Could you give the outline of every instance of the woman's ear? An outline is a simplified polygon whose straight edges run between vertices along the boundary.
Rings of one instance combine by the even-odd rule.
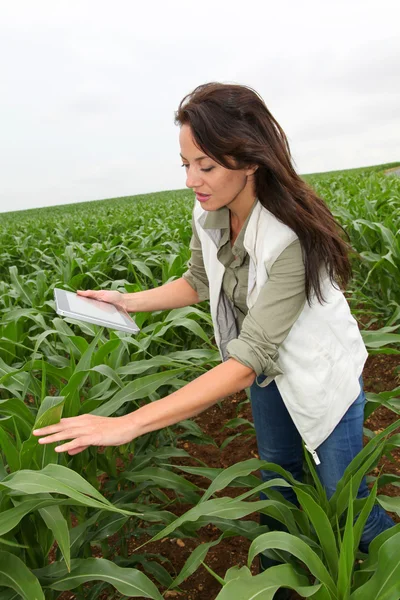
[[[246,170],[246,174],[247,176],[254,175],[254,174],[257,170],[258,169],[258,165],[250,165]]]

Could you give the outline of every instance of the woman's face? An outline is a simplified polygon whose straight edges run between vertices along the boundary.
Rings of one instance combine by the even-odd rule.
[[[179,137],[182,162],[186,171],[186,186],[194,190],[196,197],[201,203],[203,208],[208,211],[213,211],[225,206],[232,209],[253,203],[255,196],[254,192],[253,175],[257,167],[248,168],[239,170],[230,170],[218,164],[195,145],[190,126],[184,123],[181,128]]]

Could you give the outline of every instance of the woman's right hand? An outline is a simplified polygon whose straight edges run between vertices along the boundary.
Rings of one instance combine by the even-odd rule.
[[[78,295],[100,301],[109,303],[114,305],[121,310],[127,312],[124,301],[123,294],[117,291],[109,290],[77,290],[77,295]]]

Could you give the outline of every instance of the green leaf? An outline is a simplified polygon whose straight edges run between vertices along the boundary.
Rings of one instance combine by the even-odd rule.
[[[49,335],[58,333],[57,330],[53,329],[46,329],[46,330],[41,333],[41,334],[37,336],[35,346],[32,353],[31,357],[34,359],[38,358],[37,357],[37,353],[39,348],[42,343]]]
[[[12,472],[18,471],[20,468],[20,459],[19,454],[15,445],[14,441],[7,431],[4,430],[1,425],[1,420],[0,423],[0,448],[4,453],[9,469]]]
[[[121,389],[124,385],[122,381],[115,371],[110,367],[106,365],[102,364],[104,365],[98,365],[90,369],[90,371],[94,371],[100,373],[113,381],[118,385]]]
[[[91,366],[91,360],[97,344],[103,332],[103,327],[99,330],[90,344],[82,355],[67,385],[61,390],[61,394],[65,396],[65,416],[68,417],[77,415],[79,411],[80,405],[78,393],[83,385]]]
[[[255,487],[240,495],[235,497],[236,500],[244,500],[262,491],[269,490],[267,494],[278,493],[277,490],[270,490],[268,489],[276,486],[277,487],[293,487],[288,482],[283,479],[279,478],[275,478],[270,480],[264,481]],[[288,501],[285,501],[287,506],[295,508],[297,507]],[[237,481],[241,482],[244,480],[241,478]],[[244,486],[242,482],[241,487]],[[275,499],[274,497],[270,499]]]
[[[136,260],[131,260],[131,265],[135,266],[138,270],[139,271],[146,276],[151,280],[154,281],[154,279],[151,271],[147,265],[142,261]]]
[[[101,346],[93,356],[93,363],[95,366],[103,364],[109,354],[118,347],[121,343],[119,339],[110,339]]]
[[[113,535],[119,531],[128,520],[128,517],[124,515],[116,513],[110,514],[106,513],[100,515],[96,520],[100,523],[94,532],[93,532],[92,536],[92,540],[96,540],[100,541],[105,539]],[[73,528],[75,531],[76,527]]]
[[[139,471],[134,471],[132,472],[126,471],[121,474],[121,477],[137,483],[144,482],[153,482],[157,487],[162,488],[181,490],[190,490],[195,491],[199,490],[199,487],[173,472],[168,470],[156,467],[149,467]]]
[[[229,498],[225,497],[209,500],[198,504],[168,525],[160,532],[155,535],[150,541],[154,541],[169,536],[172,532],[185,523],[197,521],[201,517],[207,517],[211,523],[217,518],[232,519],[239,519],[252,513],[262,511],[267,513],[270,509],[274,517],[285,523],[285,518],[290,517],[287,511],[284,517],[278,508],[287,509],[287,507],[281,503],[269,500],[264,500],[252,502],[244,502]]]
[[[209,337],[201,326],[197,322],[192,319],[180,318],[182,319],[176,319],[170,323],[175,327],[182,327],[187,329],[194,334],[199,337],[210,346],[214,346],[213,345]]]
[[[352,477],[353,479],[352,485],[353,493],[353,499],[356,495],[363,476],[375,462],[383,450],[383,446],[386,437],[400,426],[400,420],[397,420],[381,432],[372,438],[368,444],[357,454],[345,470],[344,474],[338,483],[335,491],[329,501],[332,514],[338,514],[339,517],[347,505],[349,496],[346,488],[349,484]]]
[[[192,467],[177,465],[169,465],[186,473],[197,475],[204,477],[212,481],[221,473],[225,470],[221,468],[205,467]],[[257,487],[260,481],[260,478],[254,475],[248,475],[242,477],[240,476],[229,483],[227,487],[250,487],[252,488],[248,495],[253,495],[263,488]],[[291,487],[284,479],[276,479],[272,485],[281,485],[284,487]],[[240,499],[244,499],[247,495],[247,494],[240,497]],[[269,485],[264,487],[270,487]],[[239,497],[235,498],[239,500]]]
[[[366,522],[375,503],[378,485],[378,481],[376,481],[368,497],[367,498],[361,511],[357,518],[356,522],[354,526],[354,551],[356,551],[359,545],[364,528]]]
[[[39,437],[32,434],[22,445],[20,455],[21,469],[36,468],[40,469],[52,462],[58,463],[59,456],[54,449],[58,442],[50,444],[38,444]],[[59,422],[62,414],[65,400],[65,396],[46,396],[43,400],[39,408],[33,429],[39,429]]]
[[[0,544],[16,548],[29,548],[29,546],[25,544],[19,544],[15,542],[10,541],[0,537]]]
[[[141,563],[146,572],[150,574],[154,578],[162,585],[168,588],[171,584],[173,580],[171,576],[167,570],[155,560],[151,560],[141,559],[140,563]],[[154,557],[161,560],[165,560],[162,555],[157,555]],[[122,564],[119,566],[123,566]]]
[[[51,497],[47,498],[39,497],[34,498],[25,498],[16,506],[7,510],[0,512],[0,535],[3,535],[12,530],[22,519],[26,515],[34,511],[47,506],[61,504],[65,502],[65,500],[58,500]]]
[[[400,532],[390,537],[382,544],[379,550],[376,570],[368,582],[361,586],[351,594],[350,600],[365,600],[367,597],[375,600],[397,600],[400,596],[400,563],[399,559],[400,547]]]
[[[332,598],[336,598],[336,586],[331,576],[317,554],[302,540],[286,532],[269,532],[260,536],[253,541],[249,549],[248,564],[249,568],[256,555],[263,552],[268,549],[278,549],[286,551],[292,554],[301,560],[315,577],[323,584],[324,584],[332,596]]]
[[[316,500],[326,514],[329,512],[329,504],[325,488],[324,488],[316,470],[314,460],[312,460],[310,452],[306,449],[303,441],[303,451],[309,471],[310,471],[314,484],[318,494],[318,499]]]
[[[30,288],[22,282],[19,276],[17,267],[14,265],[9,268],[10,278],[12,283],[14,287],[18,292],[22,302],[30,307],[34,304],[33,294],[31,292]]]
[[[233,465],[222,471],[214,480],[203,496],[200,502],[203,502],[209,499],[214,493],[223,489],[229,485],[236,478],[245,476],[259,469],[269,469],[281,475],[292,484],[297,483],[289,472],[285,470],[280,466],[273,463],[269,463],[258,459],[250,459]]]
[[[0,389],[3,388],[9,390],[11,393],[21,399],[21,394],[18,392],[24,392],[25,387],[29,385],[30,380],[29,378],[29,374],[24,372],[21,370],[15,371],[15,369],[6,364],[3,359],[0,358]]]
[[[362,336],[365,344],[368,348],[378,348],[384,346],[388,344],[400,344],[400,334],[386,333],[381,330],[365,330],[361,331]],[[399,326],[392,328],[389,329],[395,329]]]
[[[383,495],[378,495],[377,499],[379,503],[385,510],[389,512],[393,512],[399,515],[400,517],[400,497],[396,496],[397,497],[391,497]]]
[[[338,573],[338,566],[339,556],[335,536],[328,517],[322,508],[317,504],[313,498],[299,487],[295,486],[293,487],[302,508],[306,513],[312,524],[320,542],[330,573],[335,580]]]
[[[292,566],[287,564],[272,567],[260,574],[252,577],[248,568],[244,567],[240,569],[236,567],[229,569],[226,575],[227,580],[221,591],[216,598],[216,600],[272,600],[278,590],[285,588],[294,590],[304,598],[314,595],[321,587],[321,585],[313,586],[309,586],[307,577],[296,572]]]
[[[58,506],[54,505],[53,506],[49,506],[38,509],[40,514],[47,526],[52,532],[57,542],[66,563],[68,570],[70,570],[70,563],[71,559],[70,554],[70,539],[68,526],[67,522]]]
[[[127,364],[117,369],[117,373],[120,375],[135,375],[140,374],[150,369],[155,368],[159,369],[161,367],[174,367],[181,366],[182,361],[178,361],[172,358],[168,355],[163,355],[159,356],[155,356],[149,359],[144,360],[140,360],[133,362]]]
[[[117,393],[112,399],[90,413],[102,416],[109,416],[114,413],[125,403],[145,398],[156,391],[160,387],[172,379],[178,374],[183,373],[187,367],[183,367],[159,373],[148,375],[131,382]]]
[[[0,586],[3,586],[14,589],[24,600],[46,600],[38,580],[23,562],[16,556],[5,551],[0,550]]]
[[[0,414],[3,414],[14,417],[18,425],[18,428],[21,434],[21,437],[26,438],[31,434],[34,422],[34,418],[29,408],[22,400],[15,398],[10,398],[12,399],[0,400]]]
[[[170,321],[175,322],[176,319],[181,318],[187,317],[188,315],[193,314],[199,317],[204,320],[212,326],[212,319],[208,313],[193,306],[186,306],[188,307],[183,307],[170,310],[165,319],[165,323]]]
[[[0,482],[0,490],[7,488],[26,494],[53,493],[57,493],[65,495],[85,505],[121,513],[137,515],[139,513],[119,509],[106,499],[77,473],[72,470],[60,465],[50,464],[40,471],[22,470],[9,475]]]
[[[113,562],[105,559],[89,558],[74,561],[74,566],[70,574],[63,577],[54,582],[50,586],[51,588],[60,591],[73,589],[84,583],[91,581],[99,580],[108,582],[122,594],[131,597],[149,598],[155,600],[164,600],[156,587],[146,575],[136,569],[119,567]]]
[[[261,526],[255,521],[232,520],[216,517],[210,519],[207,517],[200,517],[194,526],[198,529],[211,523],[227,535],[233,535],[242,536],[252,541],[259,535],[268,531],[267,526]],[[188,526],[189,525],[185,525],[185,531]]]
[[[351,481],[350,480],[349,489],[349,494],[348,509],[344,533],[342,541],[340,545],[339,564],[337,582],[337,587],[338,595],[341,600],[348,600],[351,588],[351,581],[355,556],[353,522],[353,502]]]
[[[92,516],[86,519],[81,523],[72,528],[70,532],[70,548],[71,556],[74,558],[78,556],[81,546],[90,539],[89,537],[88,530],[97,522],[101,520],[102,516],[102,511],[96,511]],[[122,517],[126,519],[123,515]]]
[[[362,562],[359,570],[355,571],[354,576],[354,588],[356,589],[365,583],[377,570],[379,553],[380,549],[385,542],[393,536],[400,533],[400,522],[398,524],[384,531],[373,539],[369,546],[368,553],[368,558]]]
[[[223,538],[225,534],[222,534],[217,540],[210,542],[206,543],[202,543],[194,549],[194,550],[186,561],[182,569],[179,574],[173,582],[169,587],[172,589],[178,586],[189,577],[199,568],[201,564],[204,560],[210,548],[218,544]]]

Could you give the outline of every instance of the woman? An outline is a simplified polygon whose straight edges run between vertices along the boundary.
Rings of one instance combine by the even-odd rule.
[[[216,340],[223,362],[168,396],[121,417],[110,418],[88,415],[63,419],[57,424],[34,431],[42,443],[71,440],[55,449],[74,455],[91,445],[122,445],[141,435],[194,416],[227,396],[249,387],[260,458],[279,464],[300,480],[302,469],[302,439],[314,458],[319,475],[330,497],[349,462],[362,448],[363,411],[365,400],[361,376],[367,353],[357,326],[339,286],[344,288],[351,275],[347,243],[342,239],[341,230],[325,203],[294,171],[286,136],[261,99],[252,89],[238,85],[210,83],[199,87],[183,99],[176,114],[176,123],[180,125],[181,155],[187,178],[186,183],[196,194],[192,223],[191,257],[188,270],[181,278],[155,289],[130,294],[111,291],[78,291],[80,295],[112,303],[129,312],[165,310],[192,305],[209,298]],[[370,540],[394,523],[379,506],[375,506],[365,526],[360,547],[366,552]],[[279,490],[290,500],[297,501],[290,487]],[[359,491],[360,498],[369,495],[365,480]],[[274,473],[264,472],[263,479],[274,477]]]

